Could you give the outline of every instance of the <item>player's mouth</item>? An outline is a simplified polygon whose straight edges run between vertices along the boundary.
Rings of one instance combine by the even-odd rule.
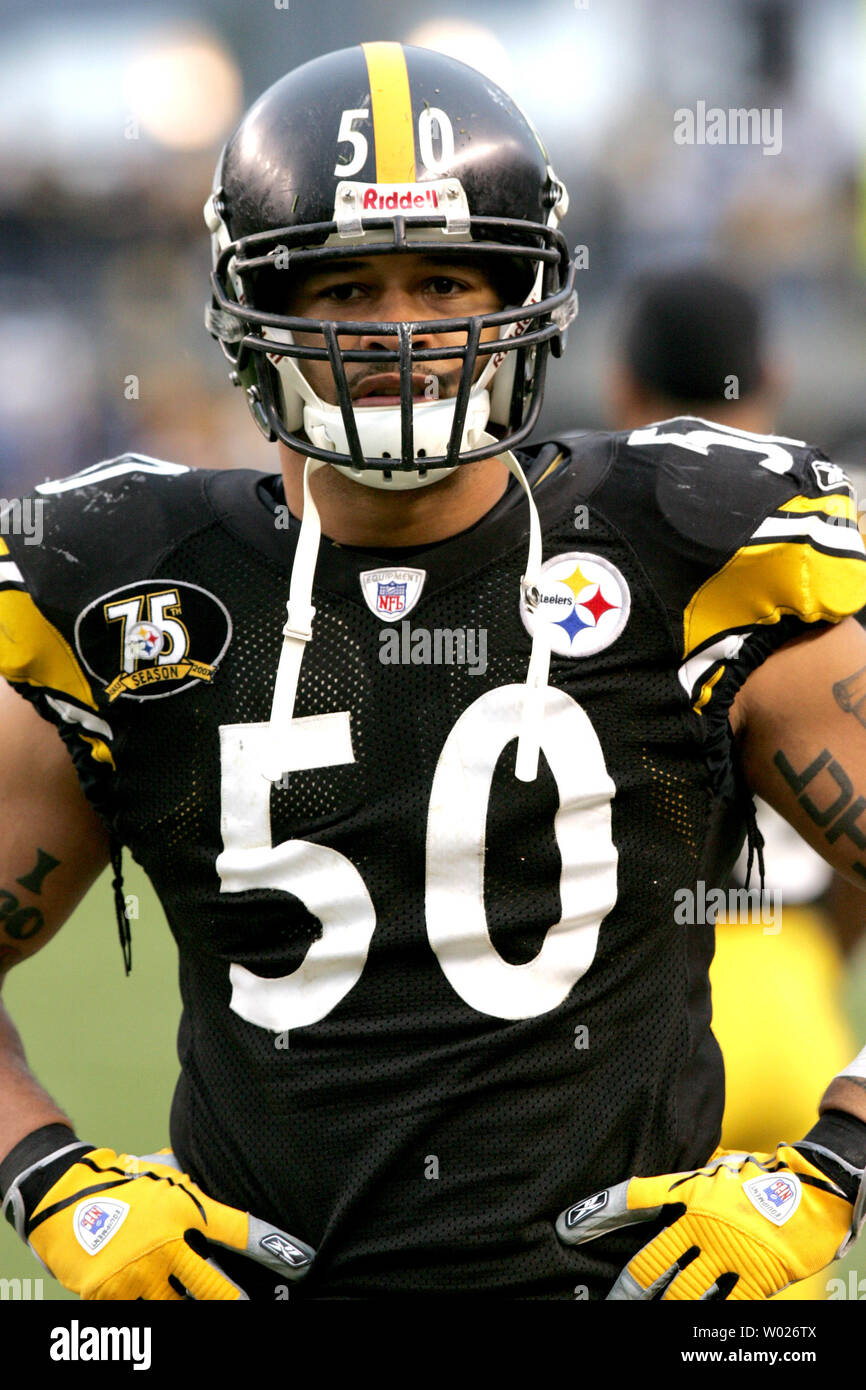
[[[355,405],[366,406],[394,406],[400,404],[400,376],[396,373],[380,373],[366,378],[352,388],[352,394]],[[413,401],[420,401],[437,398],[430,395],[429,386],[431,377],[416,373],[412,373]]]

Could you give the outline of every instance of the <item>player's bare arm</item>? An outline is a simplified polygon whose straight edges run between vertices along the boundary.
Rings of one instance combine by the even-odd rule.
[[[735,703],[731,716],[751,790],[772,804],[835,869],[866,890],[866,833],[860,821],[866,805],[866,738],[854,692],[866,666],[866,634],[856,620],[850,617],[839,624],[801,637],[782,647],[748,678]],[[866,1090],[861,1080],[839,1077],[832,1081],[820,1104],[823,1111],[834,1107],[866,1120]]]
[[[104,824],[83,795],[71,758],[55,729],[0,678],[0,720],[4,731],[0,762],[0,983],[10,969],[43,947],[59,929],[108,861],[108,836]],[[71,1122],[27,1070],[23,1046],[5,1009],[0,1004],[0,1161],[21,1138],[43,1124]]]
[[[859,823],[866,794],[866,734],[845,694],[866,665],[866,633],[853,617],[801,636],[784,645],[748,677],[733,706],[731,721],[751,791],[765,798],[836,870],[866,889],[866,833]]]

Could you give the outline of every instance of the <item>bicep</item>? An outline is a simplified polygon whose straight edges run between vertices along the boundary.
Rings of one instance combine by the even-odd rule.
[[[18,961],[40,949],[61,926],[109,860],[109,839],[107,829],[82,792],[70,755],[55,727],[41,718],[31,705],[0,678],[0,976]]]
[[[779,649],[751,674],[735,700],[731,718],[746,778],[753,792],[764,798],[799,831],[803,838],[842,874],[866,889],[866,634],[855,619],[849,617],[836,625],[803,635]],[[861,682],[864,704],[859,706]]]

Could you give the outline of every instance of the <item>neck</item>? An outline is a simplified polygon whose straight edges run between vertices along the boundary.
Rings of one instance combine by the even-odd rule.
[[[475,524],[498,502],[506,490],[509,474],[503,461],[495,457],[460,466],[439,482],[420,488],[391,492],[361,484],[328,466],[316,472],[310,486],[321,518],[322,533],[340,544],[387,548],[429,544],[453,536]],[[302,518],[304,457],[280,443],[279,448],[287,506],[292,515]]]

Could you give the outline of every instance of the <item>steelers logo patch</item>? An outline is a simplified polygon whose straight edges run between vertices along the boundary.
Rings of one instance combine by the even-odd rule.
[[[593,655],[615,642],[624,629],[630,613],[630,595],[627,583],[618,569],[604,558],[583,552],[570,552],[546,561],[542,566],[537,603],[531,608],[521,596],[520,609],[523,622],[530,635],[534,635],[536,623],[543,623],[548,633],[552,652],[567,657],[584,657]]]

